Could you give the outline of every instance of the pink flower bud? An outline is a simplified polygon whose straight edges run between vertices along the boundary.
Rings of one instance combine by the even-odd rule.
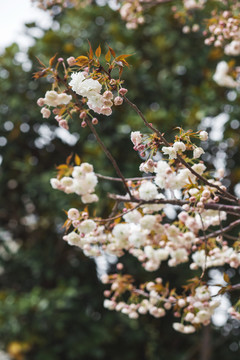
[[[56,121],[58,121],[58,122],[62,120],[64,120],[61,116],[57,115],[58,116],[55,116]]]
[[[164,308],[167,310],[171,309],[172,306],[170,302],[166,302],[164,305]]]
[[[69,66],[73,66],[76,62],[75,58],[73,57],[69,57],[67,60],[67,62]]]
[[[64,60],[62,57],[58,58],[57,62],[58,61],[59,62],[63,62]]]
[[[67,130],[69,129],[69,128],[68,124],[66,120],[63,119],[59,121],[59,126]]]
[[[51,111],[47,108],[45,107],[41,109],[41,113],[44,119],[45,118],[49,118],[51,114]]]
[[[111,291],[107,290],[104,291],[104,296],[106,297],[110,297],[111,293]]]
[[[181,317],[181,314],[178,312],[174,312],[173,316],[174,315],[176,317]]]
[[[60,111],[60,109],[56,108],[52,110],[53,114],[58,115]],[[55,118],[56,118],[56,117],[55,116]]]
[[[45,102],[44,98],[39,98],[37,101],[37,105],[41,107],[44,106]]]
[[[112,109],[109,107],[104,106],[101,108],[101,112],[103,115],[107,115],[108,116],[112,114]]]
[[[108,90],[104,92],[103,95],[104,98],[109,100],[113,99],[113,95],[111,91]]]
[[[93,118],[92,120],[92,124],[95,125],[99,124],[98,123],[98,119],[97,118]]]
[[[86,118],[87,115],[86,111],[82,111],[80,114],[79,118],[82,119]]]
[[[121,88],[119,91],[119,94],[123,96],[129,91],[125,88]]]
[[[116,266],[117,270],[122,270],[124,266],[123,265],[122,263],[118,263]]]
[[[111,100],[105,99],[104,101],[104,105],[107,107],[111,107],[113,104]]]
[[[85,128],[87,125],[86,121],[82,121],[81,126],[83,128]]]

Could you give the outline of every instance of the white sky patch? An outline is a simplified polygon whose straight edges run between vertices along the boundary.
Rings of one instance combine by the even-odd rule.
[[[0,5],[0,52],[3,52],[4,48],[10,45],[14,42],[18,43],[22,51],[26,49],[34,43],[33,39],[25,34],[25,29],[24,24],[27,23],[36,22],[41,28],[46,29],[50,28],[53,22],[50,15],[32,4],[31,0],[6,0],[8,1],[1,0]],[[38,34],[33,34],[38,37],[42,35],[40,28]]]

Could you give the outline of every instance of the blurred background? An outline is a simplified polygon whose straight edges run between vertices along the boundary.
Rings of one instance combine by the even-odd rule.
[[[226,168],[225,183],[236,195],[240,196],[239,119],[239,94],[234,90],[227,90],[216,85],[211,78],[217,63],[223,56],[221,51],[204,46],[201,32],[182,35],[181,26],[173,19],[169,5],[160,6],[147,14],[145,24],[136,30],[127,30],[118,13],[102,3],[77,10],[71,9],[61,13],[59,7],[54,7],[53,16],[33,8],[28,0],[1,2],[0,110],[0,360],[55,360],[59,359],[76,360],[119,359],[130,360],[178,360],[239,359],[239,323],[229,320],[224,310],[215,318],[212,328],[208,327],[193,335],[184,335],[173,331],[171,314],[159,320],[146,315],[137,320],[130,320],[124,315],[106,310],[102,307],[104,286],[98,280],[99,273],[107,270],[114,271],[114,264],[104,259],[96,266],[94,259],[87,259],[78,249],[70,247],[62,241],[63,232],[62,225],[65,220],[64,210],[81,205],[77,198],[51,189],[49,180],[55,173],[55,166],[65,162],[67,156],[71,153],[78,153],[82,160],[93,163],[95,170],[103,174],[115,176],[114,171],[87,128],[81,128],[79,119],[71,123],[69,132],[58,127],[54,119],[42,119],[36,100],[44,95],[49,86],[45,78],[35,82],[32,75],[38,68],[37,56],[45,63],[56,53],[63,57],[84,55],[88,48],[88,39],[93,47],[108,44],[119,54],[133,54],[129,61],[132,67],[123,74],[130,99],[141,107],[148,119],[171,139],[174,127],[181,126],[187,129],[204,129],[210,132],[210,139],[205,148],[204,160],[208,163],[212,172],[219,168]],[[124,104],[113,112],[112,117],[102,117],[97,128],[104,142],[111,150],[126,177],[141,176],[138,169],[140,161],[133,150],[129,137],[131,130],[144,130],[140,119]],[[126,256],[123,260],[127,272],[134,274],[137,280],[143,281],[159,275],[177,287],[184,283],[186,276],[191,276],[187,266],[181,263],[176,270],[162,266],[159,272],[146,274],[135,259]],[[110,205],[105,199],[108,191],[122,191],[121,187],[113,189],[109,182],[101,182],[97,192],[101,197],[98,213],[109,215]],[[227,274],[233,279],[240,275],[232,268]]]

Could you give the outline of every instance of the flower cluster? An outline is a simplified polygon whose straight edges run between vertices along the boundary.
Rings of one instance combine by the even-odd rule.
[[[115,97],[111,91],[107,90],[101,95],[102,86],[99,81],[88,77],[88,73],[85,71],[80,71],[71,75],[71,80],[69,84],[74,92],[79,95],[88,99],[87,104],[88,108],[99,114],[107,115],[108,116],[112,114],[112,109],[110,108],[114,105],[121,105],[123,102],[123,98],[119,95]],[[118,93],[123,95],[126,93],[126,89],[121,88]]]
[[[128,0],[123,2],[123,4],[120,9],[120,14],[123,20],[126,21],[126,27],[129,29],[136,29],[139,24],[143,24],[144,23],[143,10],[144,1],[138,0],[130,1]]]
[[[210,36],[205,39],[205,44],[208,45],[212,45],[212,44],[216,47],[224,47],[225,54],[229,55],[236,56],[240,55],[240,39],[239,22],[239,18],[234,16],[230,11],[224,11],[221,15],[215,17],[209,21],[208,30]]]
[[[221,303],[217,300],[212,300],[210,292],[207,286],[203,285],[195,288],[194,290],[194,294],[178,300],[179,310],[178,308],[179,315],[183,321],[182,323],[173,323],[174,329],[180,332],[185,333],[190,333],[195,331],[195,327],[201,324],[205,325],[205,326],[209,324],[214,311]],[[184,326],[184,322],[191,323]]]
[[[50,107],[54,107],[53,112],[54,114],[59,114],[61,111],[61,109],[67,109],[66,105],[69,105],[72,99],[72,96],[65,93],[57,93],[57,92],[53,90],[51,91],[47,91],[44,98],[38,98],[37,103],[41,108],[42,106],[41,113],[43,117],[44,118],[48,118],[51,116],[51,112]],[[55,118],[58,122],[60,127],[67,129],[68,129],[68,124],[66,120],[61,116],[60,115],[56,115]]]
[[[104,306],[111,310],[120,311],[133,319],[148,313],[157,318],[164,316],[168,310],[172,310],[175,317],[182,320],[173,324],[175,330],[187,334],[192,333],[201,325],[208,325],[215,308],[220,304],[212,298],[205,278],[209,267],[224,266],[235,268],[240,267],[239,238],[226,233],[240,224],[239,218],[226,226],[227,214],[238,215],[240,211],[239,201],[234,195],[230,194],[220,180],[221,176],[211,177],[201,157],[205,152],[197,142],[208,140],[207,131],[180,131],[170,143],[160,131],[150,124],[138,108],[125,95],[127,91],[122,85],[121,75],[124,67],[129,65],[126,60],[127,54],[117,56],[112,48],[108,47],[104,62],[100,61],[102,47],[98,46],[94,54],[91,44],[87,56],[69,57],[65,63],[62,58],[50,60],[48,68],[42,64],[42,70],[35,74],[37,78],[51,75],[54,87],[38,100],[43,118],[49,118],[52,107],[60,126],[68,128],[68,120],[76,113],[82,121],[82,127],[88,126],[112,163],[118,178],[95,174],[91,164],[80,162],[80,158],[75,155],[75,164],[70,166],[70,159],[66,164],[58,166],[58,177],[51,179],[52,187],[68,193],[77,193],[85,205],[99,200],[94,190],[99,179],[121,181],[125,191],[124,195],[107,194],[115,203],[112,213],[107,219],[93,216],[87,206],[83,209],[72,208],[68,210],[65,225],[67,231],[63,239],[70,245],[81,249],[87,257],[95,257],[106,254],[122,257],[127,253],[135,257],[147,272],[158,271],[164,262],[170,267],[176,267],[184,262],[195,275],[179,294],[167,281],[165,285],[160,277],[136,287],[132,276],[120,273],[102,276],[102,282],[110,285],[110,289],[105,290]],[[145,173],[142,177],[125,179],[110,151],[104,146],[94,126],[98,121],[90,112],[110,116],[114,105],[122,105],[123,99],[132,107],[152,132],[151,134],[144,134],[139,131],[133,131],[130,136],[135,149],[144,160],[140,165],[139,170]],[[224,47],[225,55],[240,55],[239,32],[236,18],[229,10],[218,17],[214,12],[209,23],[210,38],[206,39],[206,43]],[[148,1],[124,1],[120,13],[126,22],[128,28],[135,28],[144,21],[142,14]],[[218,85],[233,88],[238,87],[237,72],[232,63],[220,61],[213,78]],[[175,18],[184,19],[183,23],[195,21],[195,10],[202,10],[208,1],[202,0],[184,0],[173,9]],[[219,294],[233,290],[234,286],[227,281],[227,286],[220,289]],[[233,307],[228,312],[235,318],[239,317],[238,307]],[[174,206],[176,217],[168,215],[168,209]],[[191,29],[197,32],[200,28],[199,24],[194,24]],[[123,271],[123,265],[119,262],[116,267],[118,271]],[[111,77],[117,70],[120,75],[115,78]],[[236,241],[229,246],[228,238]]]
[[[92,116],[91,111],[108,116],[112,114],[112,105],[118,106],[123,103],[123,96],[127,93],[127,89],[122,87],[123,82],[120,78],[124,66],[130,66],[126,60],[129,55],[125,54],[117,56],[112,48],[109,47],[108,51],[105,56],[106,69],[101,62],[100,64],[101,50],[100,45],[95,52],[95,57],[91,45],[88,56],[82,56],[76,57],[70,56],[65,63],[63,58],[58,58],[56,62],[56,56],[50,59],[48,68],[39,60],[42,69],[33,76],[37,78],[49,76],[55,81],[51,91],[47,91],[44,98],[39,98],[37,104],[42,107],[41,111],[43,118],[49,118],[51,114],[50,107],[54,107],[53,112],[57,121],[61,127],[68,129],[68,122],[73,116],[73,114],[78,113],[79,117],[82,121],[81,126],[86,128],[88,120],[91,120],[93,125],[98,124],[98,119]],[[113,69],[118,69],[119,73],[119,79],[112,78],[111,73]],[[62,78],[59,72],[61,65],[64,72],[64,78]]]
[[[194,279],[191,286],[188,287],[190,291],[188,295],[178,296],[174,290],[170,291],[168,287],[163,285],[162,279],[158,277],[153,281],[142,284],[138,290],[131,282],[128,275],[113,274],[115,275],[103,275],[101,279],[104,284],[111,284],[111,289],[104,292],[105,296],[109,298],[104,300],[104,306],[110,310],[116,310],[128,315],[132,319],[137,319],[141,315],[149,314],[156,318],[162,317],[166,315],[166,311],[173,310],[175,318],[181,318],[181,323],[177,322],[173,323],[173,328],[177,331],[188,334],[195,332],[197,327],[201,324],[205,326],[209,324],[214,311],[221,303],[217,300],[212,300],[210,292],[207,286],[203,284],[198,284]],[[123,300],[123,294],[128,291],[131,295],[128,302]]]
[[[92,165],[88,163],[83,163],[79,166],[75,166],[70,168],[66,167],[66,174],[69,176],[58,176],[58,178],[52,178],[50,181],[53,189],[57,189],[62,191],[68,194],[73,193],[80,195],[83,203],[90,203],[98,201],[98,196],[94,192],[98,181],[93,169]],[[61,167],[58,168],[62,169]]]

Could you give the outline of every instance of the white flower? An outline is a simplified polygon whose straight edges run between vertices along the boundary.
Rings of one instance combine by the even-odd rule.
[[[79,246],[81,241],[81,237],[75,232],[72,232],[68,234],[69,235],[64,236],[64,240],[68,242],[68,244],[74,246],[72,245]]]
[[[72,173],[72,177],[75,178],[81,178],[85,173],[89,173],[93,172],[93,166],[91,164],[87,163],[83,163],[79,166],[75,166]]]
[[[211,296],[208,288],[206,287],[208,286],[202,285],[204,286],[197,287],[196,290],[196,298],[202,301],[206,301],[210,299]]]
[[[94,189],[98,182],[97,175],[96,177],[95,173],[91,172],[92,173],[86,173],[85,177],[84,178],[84,187],[86,190],[86,192],[90,192],[90,193],[94,191]]]
[[[184,143],[180,141],[176,141],[173,145],[173,147],[176,152],[180,151],[184,152],[186,149],[186,147]]]
[[[197,320],[197,324],[199,322],[201,323],[206,321],[207,319],[208,321],[211,316],[211,313],[205,310],[202,310],[198,312],[196,316],[195,320]]]
[[[80,215],[79,211],[75,208],[72,208],[68,210],[68,218],[71,220],[77,220],[80,216]]]
[[[62,186],[61,185],[61,184],[59,180],[55,178],[51,178],[50,181],[50,183],[53,189],[57,189]]]
[[[139,170],[147,173],[149,172],[153,173],[155,169],[154,163],[152,159],[150,159],[140,165]]]
[[[68,103],[72,100],[72,96],[70,95],[65,94],[67,93],[60,93],[62,94],[58,94],[58,98],[57,99],[58,105],[64,104],[65,105],[70,104]]]
[[[200,164],[196,164],[192,166],[192,169],[199,174],[202,175],[206,168],[207,167],[203,164],[199,163]]]
[[[204,153],[205,153],[203,149],[201,147],[197,147],[195,148],[194,149],[193,154],[193,158],[198,158]]]
[[[72,73],[71,78],[72,79],[69,84],[71,86],[73,91],[80,95],[81,86],[84,79],[85,81],[85,76],[84,72],[80,72],[82,71],[76,73]]]
[[[172,147],[162,147],[162,150],[164,154],[169,155],[169,159],[175,159],[177,158],[177,154],[176,150]]]
[[[63,177],[60,181],[61,185],[65,187],[69,187],[73,185],[73,179],[70,177]]]
[[[99,199],[97,195],[95,194],[86,194],[82,196],[81,199],[83,203],[88,203],[97,202]]]
[[[91,95],[99,94],[102,88],[102,85],[96,80],[90,78],[88,79],[85,78],[85,74],[83,72],[79,72],[77,73],[73,73],[71,76],[72,79],[69,84],[72,88],[73,91],[77,93],[77,94],[87,98],[91,97]]]
[[[139,194],[140,198],[147,201],[155,199],[158,194],[157,188],[156,185],[149,181],[145,181],[139,188]]]
[[[87,104],[90,109],[99,114],[101,114],[105,104],[104,103],[105,99],[104,98],[101,94],[95,92],[93,93],[89,93],[88,96],[88,100]],[[108,114],[104,113],[104,115],[110,115],[110,113]]]
[[[117,224],[114,228],[112,232],[113,236],[120,240],[126,240],[128,238],[129,234],[130,227],[129,224],[125,224],[121,223],[123,224]]]
[[[142,217],[140,221],[140,224],[143,229],[152,230],[154,226],[156,223],[156,217],[153,215],[146,215]]]
[[[47,91],[45,95],[44,101],[46,105],[51,106],[57,106],[58,102],[57,100],[58,98],[58,93],[55,91]]]
[[[208,138],[208,133],[206,131],[202,131],[199,133],[199,137],[201,141],[206,141]]]
[[[114,301],[107,299],[105,299],[103,305],[104,307],[110,310],[114,310],[116,306],[116,303]]]
[[[137,224],[142,217],[139,211],[135,209],[135,210],[132,211],[124,215],[123,218],[127,223],[133,223]]]
[[[196,331],[195,327],[191,325],[186,325],[184,326],[183,324],[179,323],[173,323],[173,326],[174,330],[175,330],[179,332],[187,334],[192,333]]]
[[[139,146],[137,145],[141,144],[142,140],[142,136],[140,132],[141,131],[134,131],[136,132],[131,132],[131,140],[135,146]]]
[[[95,230],[97,226],[95,222],[93,220],[89,219],[82,221],[78,228],[81,233],[87,234]]]
[[[155,172],[159,175],[166,175],[166,172],[172,169],[170,168],[169,164],[165,161],[161,160],[157,162],[157,167],[155,168]]]

